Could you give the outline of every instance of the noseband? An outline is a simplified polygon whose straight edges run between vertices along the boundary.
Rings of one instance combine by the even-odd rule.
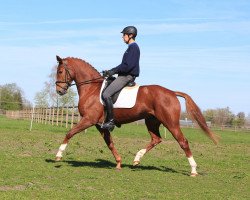
[[[74,80],[73,79],[66,64],[67,63],[63,63],[63,66],[66,72],[65,75],[65,80],[63,81],[56,81],[55,84],[59,87],[66,90],[70,87],[74,85],[78,86],[92,83],[97,83],[101,82],[96,80],[99,80],[104,78],[101,76],[97,78],[92,79],[77,83],[72,84],[71,82],[70,84],[70,80]],[[67,87],[65,88],[60,86],[59,83],[66,83]]]
[[[55,84],[59,87],[66,90],[73,85],[74,85],[76,84],[71,84],[69,80],[72,80],[72,77],[66,64],[64,63],[63,62],[63,66],[66,72],[65,75],[65,80],[63,81],[56,81]],[[67,87],[65,88],[66,87],[62,87],[58,84],[61,83],[66,83]]]

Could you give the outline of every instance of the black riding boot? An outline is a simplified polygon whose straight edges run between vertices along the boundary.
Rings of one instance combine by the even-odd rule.
[[[113,130],[115,126],[113,112],[113,103],[111,97],[110,97],[106,99],[104,99],[104,100],[106,108],[107,116],[106,121],[101,127],[101,128],[106,129],[110,130],[108,131],[113,131]]]

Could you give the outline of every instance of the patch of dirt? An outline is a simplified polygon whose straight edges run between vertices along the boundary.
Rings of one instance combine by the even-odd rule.
[[[22,191],[26,189],[28,187],[24,185],[17,185],[15,186],[0,186],[0,191]]]
[[[26,183],[28,184],[22,185],[8,186],[7,185],[1,186],[0,187],[0,191],[23,191],[33,186],[35,184],[31,182]]]

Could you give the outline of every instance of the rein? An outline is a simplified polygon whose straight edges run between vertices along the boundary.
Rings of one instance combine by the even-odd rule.
[[[87,84],[95,83],[99,83],[101,81],[96,81],[101,79],[104,77],[100,76],[100,77],[88,80],[78,83],[70,84],[69,87],[73,86],[74,85],[79,86]]]

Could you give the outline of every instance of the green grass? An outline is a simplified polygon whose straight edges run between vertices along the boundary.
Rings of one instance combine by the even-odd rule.
[[[144,125],[124,125],[121,129],[117,129],[112,133],[117,149],[123,159],[123,168],[120,172],[115,170],[116,163],[111,153],[95,128],[88,129],[87,133],[80,133],[71,140],[64,155],[62,162],[54,162],[55,155],[66,133],[65,128],[33,123],[33,130],[29,132],[29,121],[11,120],[0,116],[0,199],[120,199],[131,199],[142,200],[167,199],[249,199],[250,191],[249,175],[250,141],[250,133],[217,131],[222,139],[219,145],[214,145],[201,131],[194,129],[183,129],[184,134],[188,138],[191,150],[198,165],[199,177],[189,177],[190,167],[184,153],[169,133],[164,141],[143,157],[139,167],[133,169],[132,162],[136,152],[145,146],[151,140]],[[162,137],[164,132],[162,127]]]

